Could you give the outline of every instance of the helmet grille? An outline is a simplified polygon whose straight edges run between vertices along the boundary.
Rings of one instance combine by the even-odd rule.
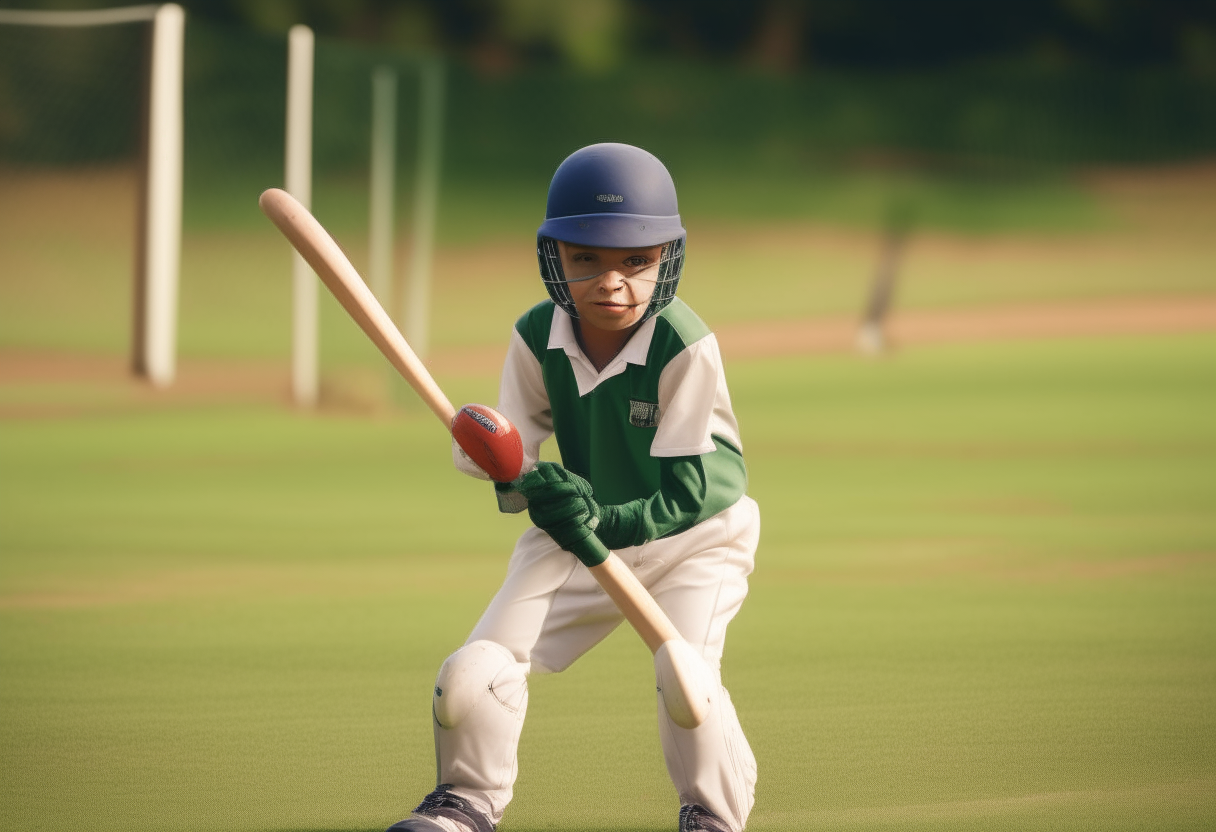
[[[562,267],[557,241],[549,237],[539,237],[537,253],[542,281],[552,300],[573,318],[578,316]]]
[[[656,314],[669,304],[675,296],[682,271],[684,260],[685,238],[681,237],[666,244],[663,248],[660,260],[659,273],[649,307],[643,320]]]
[[[641,321],[645,321],[669,305],[675,295],[682,273],[685,251],[685,238],[681,237],[665,244],[661,251],[656,284],[649,304]],[[557,241],[550,237],[540,236],[538,240],[537,253],[541,278],[550,297],[554,303],[575,319],[579,317],[564,274]]]

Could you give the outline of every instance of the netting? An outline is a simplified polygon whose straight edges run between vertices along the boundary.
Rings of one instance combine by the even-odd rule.
[[[90,350],[124,354],[129,346],[140,138],[148,23],[83,28],[50,28],[0,24],[0,346]]]

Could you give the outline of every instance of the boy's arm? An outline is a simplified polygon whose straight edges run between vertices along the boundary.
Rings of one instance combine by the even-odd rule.
[[[527,471],[538,458],[541,444],[553,434],[552,412],[548,393],[545,386],[541,364],[515,327],[513,328],[500,383],[498,410],[511,421],[520,432],[523,444],[525,461],[523,470]]]
[[[611,548],[637,545],[681,532],[733,505],[746,491],[746,477],[737,422],[734,416],[716,337],[711,333],[686,347],[666,364],[658,381],[660,422],[649,453],[660,461],[660,490],[648,497],[605,509],[599,537]]]
[[[597,534],[609,550],[634,546],[682,532],[728,508],[747,492],[747,475],[742,456],[737,449],[717,436],[713,436],[715,451],[698,455],[664,458],[660,464],[660,489],[652,495],[622,504],[602,506]]]
[[[667,363],[659,377],[658,386],[659,424],[650,448],[650,456],[659,458],[691,456],[712,453],[715,447],[713,437],[718,436],[737,449],[742,449],[737,421],[734,415],[716,337],[712,333],[689,345]]]

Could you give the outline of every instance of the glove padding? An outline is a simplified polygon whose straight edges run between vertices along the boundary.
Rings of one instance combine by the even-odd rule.
[[[535,468],[518,480],[517,489],[527,500],[529,514],[534,524],[548,533],[561,548],[571,552],[588,566],[599,565],[607,556],[607,550],[595,535],[595,530],[599,525],[602,509],[594,499],[593,490],[586,480],[555,463],[539,462]]]

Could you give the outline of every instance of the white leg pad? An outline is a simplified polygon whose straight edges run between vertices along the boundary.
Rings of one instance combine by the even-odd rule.
[[[479,706],[491,696],[500,705],[517,711],[527,696],[526,683],[527,666],[515,661],[514,656],[504,647],[492,641],[475,641],[459,649],[446,660],[439,671],[434,691],[434,711],[436,720],[441,727],[453,730]]]
[[[654,657],[657,687],[660,698],[671,719],[681,728],[692,729],[703,723],[711,710],[713,698],[720,686],[697,650],[682,639],[673,639],[662,644]]]
[[[452,784],[455,792],[485,809],[497,824],[511,796],[518,769],[516,752],[528,701],[527,676],[529,665],[517,661],[508,649],[492,641],[480,640],[465,645],[449,657],[441,667],[436,683],[433,702],[439,783]]]
[[[707,717],[695,729],[685,729],[676,724],[664,703],[662,693],[658,694],[660,735],[668,770],[677,789],[681,803],[698,803],[719,816],[734,830],[742,830],[753,805],[757,775],[756,760],[744,736],[729,695],[715,675],[715,691]]]

